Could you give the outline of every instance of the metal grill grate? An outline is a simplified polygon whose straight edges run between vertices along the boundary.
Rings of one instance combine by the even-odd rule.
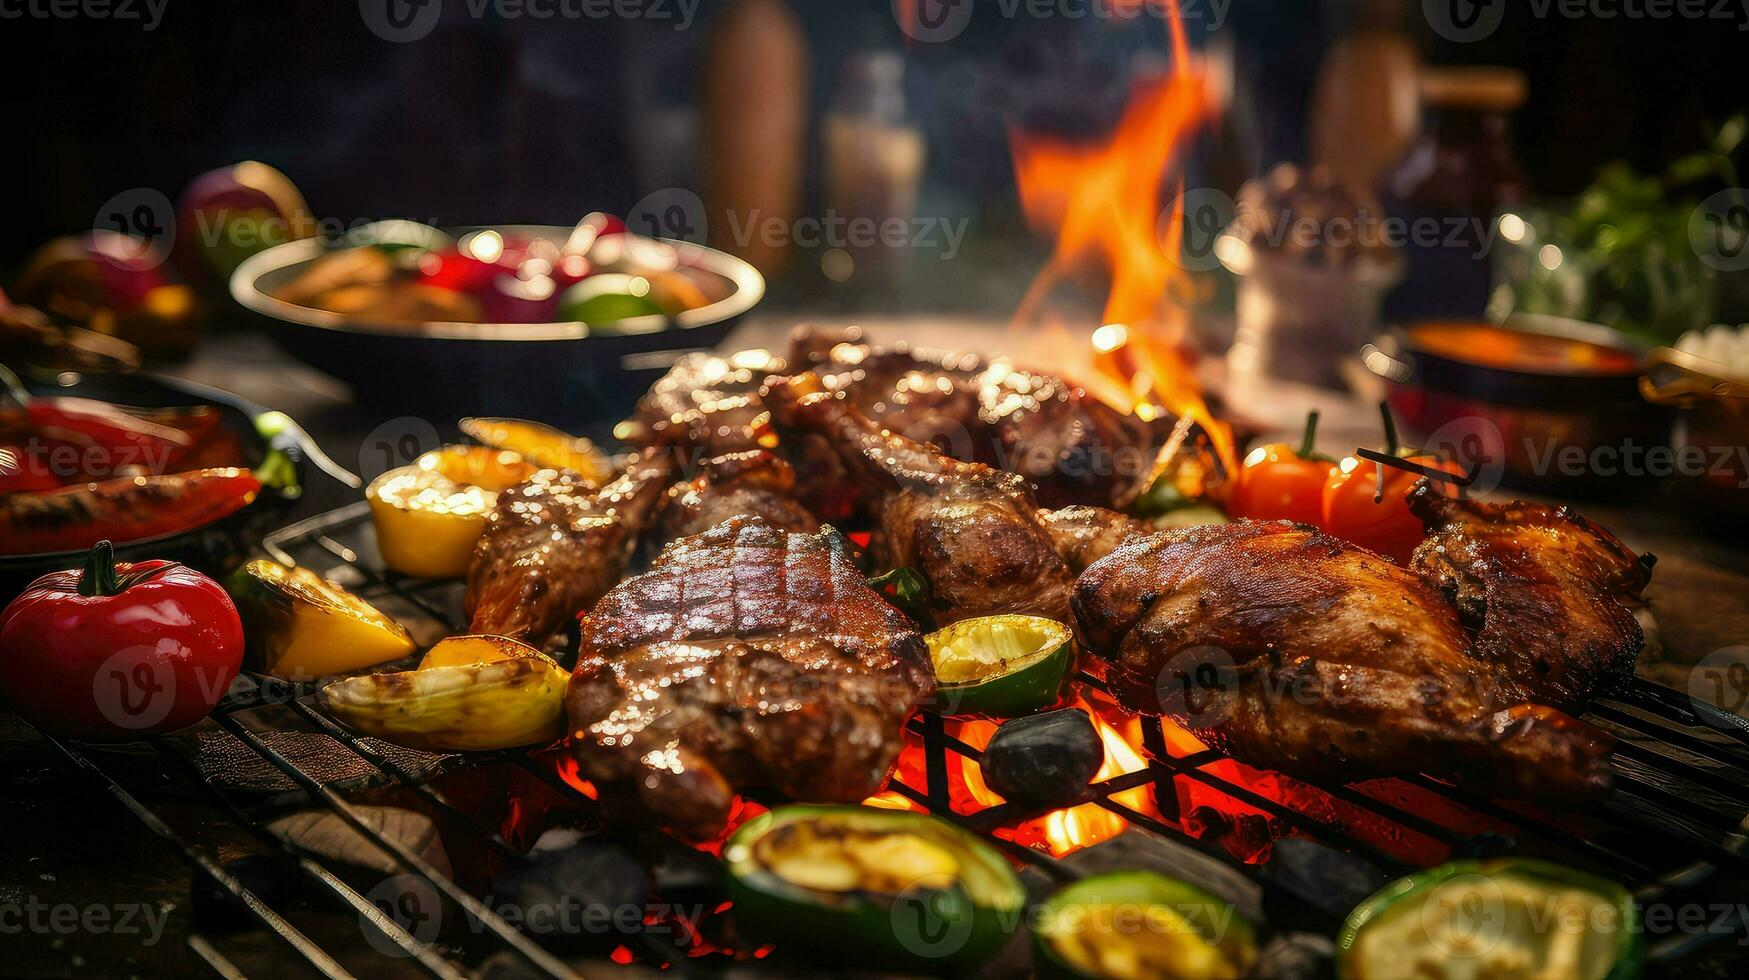
[[[1399,848],[1381,846],[1381,835],[1454,856],[1524,855],[1558,860],[1629,882],[1642,904],[1695,902],[1749,877],[1749,731],[1737,719],[1666,689],[1638,682],[1618,698],[1597,703],[1589,719],[1622,740],[1616,759],[1618,790],[1588,813],[1558,813],[1483,800],[1426,777],[1348,787],[1304,787],[1282,778],[1270,784],[1292,792],[1265,792],[1242,779],[1226,757],[1212,749],[1174,756],[1165,722],[1143,719],[1146,768],[1095,783],[1090,802],[1141,829],[1225,862],[1269,892],[1292,888],[1256,865],[1239,861],[1210,836],[1193,832],[1177,803],[1185,792],[1222,795],[1265,815],[1282,831],[1351,852],[1386,874],[1414,870]],[[312,702],[313,691],[257,675],[215,711],[216,723],[383,853],[399,870],[428,879],[446,901],[464,911],[498,947],[512,951],[539,975],[573,976],[569,967],[416,852],[374,828],[339,790],[320,781],[238,719],[239,714],[270,702],[284,705],[310,727],[476,836],[483,849],[510,856],[520,852],[477,815],[454,803],[419,773],[328,719]],[[426,643],[455,631],[460,611],[459,584],[406,579],[380,569],[366,505],[361,502],[270,534],[263,546],[273,557],[335,578],[398,618]],[[982,835],[1004,851],[1054,881],[1076,877],[1076,863],[1014,842],[1000,831],[1043,815],[1006,802],[971,812],[957,811],[950,797],[949,768],[979,759],[980,751],[951,734],[943,717],[926,711],[908,723],[924,754],[924,785],[911,785],[896,774],[889,789]],[[468,967],[423,944],[313,856],[294,848],[202,773],[183,750],[159,739],[153,743],[169,770],[198,785],[222,811],[276,851],[435,977],[467,977]],[[97,757],[73,744],[55,742],[71,761],[95,776],[150,829],[176,847],[191,865],[237,899],[316,971],[331,978],[351,975],[338,961],[137,798]],[[595,802],[529,751],[480,754],[469,761],[518,765],[582,810],[594,812]],[[1648,959],[1674,965],[1742,924],[1732,918],[1732,930],[1712,929],[1648,937]],[[634,955],[690,973],[728,960],[688,961],[671,945],[652,939]],[[189,946],[224,976],[239,974],[211,942],[195,934]],[[1114,797],[1142,786],[1151,787],[1159,815],[1141,812]],[[1100,698],[1100,680],[1084,673],[1080,678],[1089,697]],[[1319,896],[1289,893],[1276,898],[1303,904]],[[1438,799],[1436,814],[1415,802]]]

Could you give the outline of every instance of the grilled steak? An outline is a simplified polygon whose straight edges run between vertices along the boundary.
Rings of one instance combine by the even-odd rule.
[[[540,646],[568,620],[584,611],[622,576],[640,535],[653,518],[675,471],[669,453],[653,450],[634,460],[623,475],[598,489],[576,474],[547,471],[499,495],[470,564],[466,602],[473,632],[515,637]]]
[[[1168,714],[1242,761],[1314,780],[1347,781],[1424,771],[1487,792],[1534,796],[1587,795],[1608,786],[1608,736],[1550,707],[1524,702],[1499,670],[1471,656],[1456,611],[1422,579],[1380,557],[1300,524],[1248,521],[1161,533],[1131,541],[1087,569],[1074,587],[1073,608],[1082,639],[1092,653],[1107,661],[1113,691],[1130,709]]]
[[[627,579],[601,599],[583,621],[580,657],[566,697],[575,754],[585,774],[598,783],[609,806],[651,813],[678,833],[702,840],[722,831],[738,787],[770,786],[799,801],[857,802],[877,790],[901,748],[902,723],[933,685],[925,644],[908,620],[871,589],[847,556],[848,543],[830,529],[811,534],[784,532],[756,518],[737,518],[667,546],[646,573]]]
[[[1525,699],[1563,707],[1574,707],[1631,676],[1643,639],[1642,628],[1623,602],[1636,601],[1649,579],[1653,558],[1637,556],[1609,532],[1568,509],[1521,502],[1499,505],[1445,497],[1424,483],[1410,493],[1410,505],[1430,534],[1413,556],[1411,568],[1448,597],[1473,633],[1473,652],[1493,668],[1498,679]]]

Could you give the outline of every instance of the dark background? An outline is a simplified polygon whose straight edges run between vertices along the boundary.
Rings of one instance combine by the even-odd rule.
[[[14,225],[0,247],[0,268],[14,268],[40,241],[90,227],[97,207],[118,191],[153,186],[172,198],[194,174],[245,158],[263,159],[289,173],[318,213],[350,222],[389,215],[463,224],[521,220],[568,222],[590,209],[622,210],[651,189],[692,182],[687,109],[697,88],[697,55],[722,0],[701,0],[694,24],[682,32],[672,20],[514,20],[467,17],[466,0],[448,0],[442,23],[423,41],[390,44],[368,31],[355,0],[167,0],[162,22],[149,33],[136,21],[8,17],[0,22],[15,177],[5,183]],[[815,113],[831,96],[844,56],[862,46],[905,48],[911,109],[928,132],[930,165],[923,197],[942,213],[982,213],[1015,207],[1004,127],[1017,121],[1069,130],[1099,128],[1116,113],[1138,54],[1164,50],[1164,27],[1154,16],[1131,21],[1003,16],[996,0],[975,0],[971,25],[951,44],[904,44],[887,0],[791,0],[811,44]],[[1537,17],[1531,3],[1512,2],[1502,28],[1478,44],[1451,44],[1428,29],[1419,0],[1403,0],[1399,16],[1430,62],[1517,65],[1530,75],[1530,100],[1516,118],[1517,149],[1537,191],[1560,196],[1581,188],[1599,164],[1622,156],[1649,170],[1700,144],[1704,127],[1747,103],[1738,75],[1749,48],[1749,13],[1730,21]],[[1220,32],[1191,31],[1193,45],[1218,35],[1234,46],[1239,101],[1215,137],[1214,182],[1232,182],[1302,154],[1305,105],[1325,45],[1354,22],[1356,4],[1337,0],[1233,0]]]

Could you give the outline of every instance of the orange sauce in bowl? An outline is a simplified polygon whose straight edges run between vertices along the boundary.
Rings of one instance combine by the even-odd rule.
[[[1433,355],[1481,366],[1538,374],[1571,375],[1632,374],[1640,369],[1640,357],[1631,352],[1579,339],[1514,330],[1492,324],[1460,322],[1446,323],[1437,322],[1416,325],[1407,330],[1412,347]]]

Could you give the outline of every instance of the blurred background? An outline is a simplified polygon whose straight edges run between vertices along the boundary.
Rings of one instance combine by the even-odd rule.
[[[822,248],[765,260],[774,303],[985,312],[1024,283],[1050,245],[1022,228],[1007,135],[1014,126],[1072,136],[1106,131],[1119,116],[1135,75],[1158,71],[1169,47],[1159,2],[1077,0],[926,0],[915,35],[952,38],[922,41],[905,33],[905,0],[655,0],[565,17],[483,0],[377,3],[408,18],[417,42],[387,41],[354,4],[168,2],[156,14],[142,2],[134,19],[9,18],[4,31],[14,131],[26,143],[0,266],[15,271],[41,241],[89,228],[103,203],[132,188],[158,188],[172,200],[195,174],[251,158],[289,174],[315,213],[349,222],[396,216],[447,225],[525,220],[565,224],[594,209],[626,215],[650,194],[677,187],[705,193],[698,161],[711,156],[712,120],[756,120],[800,106],[799,162],[765,146],[776,187],[718,188],[718,197],[776,194],[799,213],[820,215],[835,205],[828,135],[833,114],[895,122],[915,134],[873,143],[898,156],[876,180],[924,215],[968,221],[958,263],[915,249],[870,292],[820,269]],[[1749,13],[1735,19],[1561,17],[1522,3],[1194,0],[1183,9],[1189,46],[1225,60],[1231,101],[1197,145],[1190,181],[1232,193],[1279,162],[1316,163],[1370,111],[1398,117],[1364,152],[1382,161],[1407,147],[1424,111],[1395,98],[1415,88],[1411,64],[1506,66],[1523,74],[1523,97],[1506,114],[1522,192],[1538,201],[1570,202],[1614,162],[1648,176],[1701,149],[1744,102],[1732,73],[1745,51]],[[734,79],[747,63],[767,65],[778,89],[723,90],[714,79]],[[1498,24],[1474,40],[1453,40],[1451,13]],[[1703,179],[1659,198],[1700,201],[1711,190]],[[1339,91],[1352,116],[1316,108]],[[989,273],[1022,255],[1011,279]]]

